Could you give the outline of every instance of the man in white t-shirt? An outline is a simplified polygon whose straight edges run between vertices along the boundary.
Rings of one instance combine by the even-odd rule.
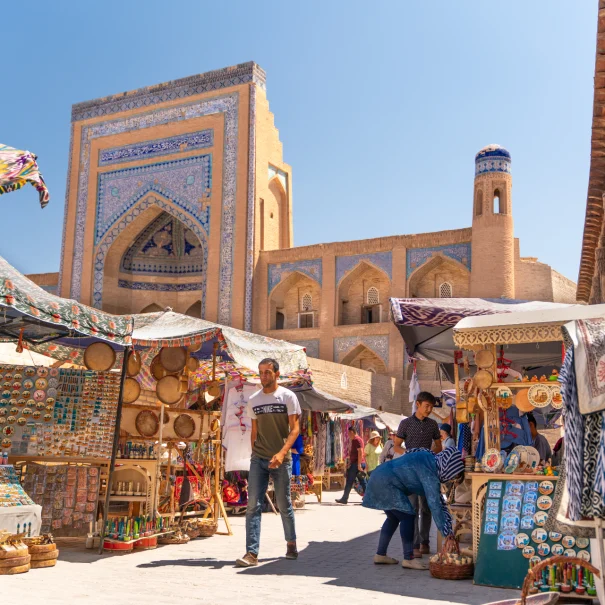
[[[248,416],[252,421],[252,453],[248,483],[248,504],[246,514],[246,554],[235,562],[238,567],[250,567],[258,564],[258,557],[262,509],[270,477],[273,479],[276,497],[282,520],[287,547],[286,559],[297,559],[298,555],[296,544],[295,524],[290,491],[292,464],[290,451],[300,432],[299,418],[301,410],[297,397],[293,392],[278,385],[279,365],[276,360],[267,358],[259,363],[259,374],[263,389],[252,395],[248,401]]]

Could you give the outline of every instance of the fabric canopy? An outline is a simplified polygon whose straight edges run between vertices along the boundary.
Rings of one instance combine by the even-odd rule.
[[[294,389],[298,398],[302,410],[327,413],[328,412],[347,412],[354,409],[355,405],[338,398],[325,392],[312,387],[313,388],[298,390]]]
[[[28,183],[31,183],[39,193],[39,199],[42,209],[48,204],[50,197],[48,190],[43,178],[38,169],[37,161],[37,156],[28,151],[19,150],[0,143],[0,195],[6,193],[20,189]]]
[[[351,404],[355,407],[350,413],[338,413],[334,416],[344,420],[356,420],[364,418],[376,417],[380,419],[385,426],[391,430],[396,431],[398,429],[400,422],[406,418],[406,416],[386,412],[369,407],[356,404]]]
[[[171,346],[185,346],[207,342],[215,339],[219,341],[228,357],[240,365],[255,370],[261,360],[268,357],[275,359],[280,364],[280,372],[285,374],[307,369],[308,363],[304,347],[283,341],[243,331],[204,320],[180,314],[168,310],[163,312],[134,315],[133,343],[137,346],[154,347]]]
[[[414,358],[435,361],[443,363],[453,363],[455,347],[453,339],[453,327],[461,320],[467,317],[471,317],[518,312],[538,312],[552,310],[564,310],[576,305],[535,301],[531,302],[505,299],[414,299],[390,298],[393,321],[398,327],[405,342],[408,354]],[[515,345],[506,349],[506,357],[520,364],[531,363],[551,363],[560,358],[560,348],[553,343],[541,343],[540,347],[543,358],[537,359],[530,345]]]
[[[18,340],[21,334],[25,342],[38,343],[57,339],[64,335],[82,335],[115,343],[124,346],[130,344],[133,325],[131,316],[116,316],[94,309],[70,299],[65,299],[49,293],[24,276],[8,263],[4,258],[0,257],[0,307],[5,307],[6,311],[0,317],[0,340],[11,341]]]

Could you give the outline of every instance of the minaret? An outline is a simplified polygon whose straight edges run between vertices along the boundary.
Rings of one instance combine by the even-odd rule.
[[[498,145],[488,145],[479,151],[475,158],[475,171],[472,234],[472,252],[470,296],[480,298],[515,298],[514,262],[514,235],[512,209],[512,194],[511,157],[509,151]]]

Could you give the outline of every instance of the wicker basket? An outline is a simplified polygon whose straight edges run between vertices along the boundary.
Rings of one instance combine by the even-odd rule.
[[[474,563],[460,565],[447,563],[446,560],[448,554],[454,554],[459,555],[460,551],[457,539],[450,536],[445,539],[441,553],[438,554],[439,561],[429,563],[429,569],[432,576],[439,579],[452,580],[463,580],[472,578],[474,573]]]
[[[158,537],[158,544],[166,545],[175,544],[187,544],[190,540],[188,534],[178,531],[173,534]]]
[[[217,532],[218,528],[218,522],[212,519],[204,519],[197,521],[197,527],[200,533],[200,537],[211,537]]]

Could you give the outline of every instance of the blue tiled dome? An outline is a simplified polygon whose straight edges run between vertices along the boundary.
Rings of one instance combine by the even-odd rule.
[[[476,176],[488,172],[498,172],[511,173],[511,157],[509,152],[501,146],[496,144],[492,144],[483,148],[476,154],[475,159],[476,170],[475,171]]]

